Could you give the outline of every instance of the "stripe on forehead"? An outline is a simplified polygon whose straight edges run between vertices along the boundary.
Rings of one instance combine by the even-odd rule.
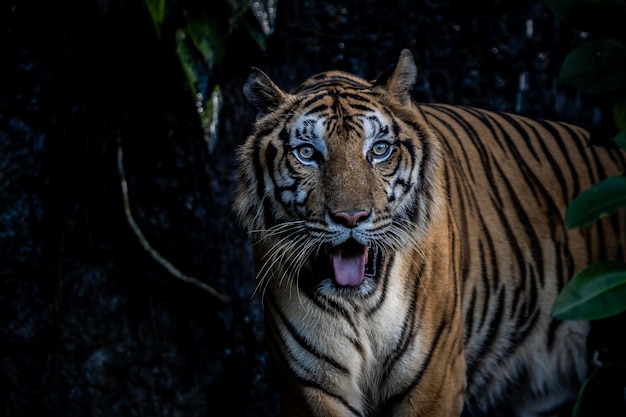
[[[334,86],[337,87],[359,89],[371,88],[371,84],[359,78],[349,74],[333,72],[326,72],[310,78],[306,81],[296,90],[296,94],[310,94],[322,90],[326,90]]]
[[[319,119],[323,120],[323,129],[326,134],[343,134],[363,130],[363,125],[362,121],[366,114],[370,114],[378,108],[374,99],[376,95],[371,89],[372,85],[363,79],[341,72],[327,72],[312,77],[305,81],[295,93],[300,99],[298,106],[300,110],[298,111],[302,116],[296,124],[297,125],[303,120]]]
[[[390,136],[397,135],[397,125],[379,109],[368,107],[361,111],[342,116],[333,112],[308,112],[295,119],[292,131],[292,147],[304,142],[312,143],[320,150],[326,147],[323,143],[329,136],[338,135],[345,136],[345,140],[360,138],[366,143],[368,148],[374,142]]]

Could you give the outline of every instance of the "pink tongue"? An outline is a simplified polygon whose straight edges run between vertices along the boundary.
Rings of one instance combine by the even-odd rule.
[[[336,283],[342,286],[358,286],[363,282],[366,259],[367,247],[364,246],[358,250],[348,249],[341,249],[337,250],[332,253],[332,261]]]

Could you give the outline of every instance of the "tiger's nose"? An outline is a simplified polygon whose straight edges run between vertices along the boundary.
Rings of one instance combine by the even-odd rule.
[[[341,211],[332,213],[332,219],[336,222],[345,226],[349,228],[353,228],[357,226],[360,221],[364,220],[370,216],[370,212],[363,210],[351,210],[347,211]]]

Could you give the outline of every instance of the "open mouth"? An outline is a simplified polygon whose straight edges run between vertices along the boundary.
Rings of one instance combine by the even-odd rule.
[[[378,250],[374,247],[369,247],[361,244],[353,240],[349,240],[348,242],[328,249],[325,254],[320,256],[316,259],[316,263],[322,278],[332,277],[335,284],[341,287],[356,287],[362,284],[366,277],[376,277],[380,264],[380,255]]]

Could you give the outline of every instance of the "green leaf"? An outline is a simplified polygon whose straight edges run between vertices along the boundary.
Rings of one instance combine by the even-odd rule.
[[[568,228],[580,227],[588,225],[601,218],[612,214],[619,209],[626,207],[626,176],[613,176],[605,179],[579,194],[570,204],[565,215],[565,221]]]
[[[626,93],[624,90],[613,95],[612,105],[613,115],[614,120],[616,125],[621,132],[626,132]],[[626,68],[623,69],[626,71]]]
[[[597,93],[622,89],[626,87],[626,46],[618,41],[606,38],[595,38],[573,49],[566,57],[562,65],[559,75],[559,83],[572,85],[584,92]]]
[[[622,150],[626,151],[626,132],[620,132],[612,139]]]
[[[240,25],[242,20],[245,20],[246,13],[251,10],[255,1],[261,1],[259,0],[226,0],[226,3],[228,6],[229,11],[228,12],[229,20],[228,18],[229,32],[230,33]]]
[[[206,68],[201,68],[204,66],[194,56],[186,31],[179,29],[176,32],[176,51],[180,62],[190,87],[194,96],[198,93],[199,90],[198,85],[202,74],[206,73]]]
[[[218,136],[219,118],[223,103],[223,97],[219,86],[217,84],[207,100],[203,95],[199,94],[196,97],[196,106],[200,119],[204,139],[207,144],[209,153],[212,153],[215,149],[217,142]]]
[[[145,0],[147,7],[158,34],[160,35],[161,28],[165,17],[165,0]]]
[[[622,362],[609,362],[594,370],[590,376],[585,380],[579,391],[578,397],[572,413],[572,417],[577,417],[581,415],[582,411],[597,411],[597,400],[594,404],[593,390],[606,391],[607,388],[622,387],[626,387],[626,363]],[[613,392],[618,392],[622,390],[613,390]],[[593,415],[593,413],[585,414],[583,415]],[[586,398],[589,394],[589,400]]]
[[[555,318],[563,320],[594,320],[608,317],[626,310],[626,264],[618,261],[602,261],[590,265],[575,275],[571,281],[567,283],[554,302],[552,314]]]
[[[262,31],[256,27],[259,25],[252,25],[247,19],[242,21],[242,26],[249,36],[256,44],[261,50],[265,50],[266,46],[266,37]]]
[[[225,54],[227,41],[228,29],[222,25],[217,17],[211,14],[206,9],[193,16],[189,21],[186,28],[186,32],[189,36],[194,47],[199,51],[206,63],[209,69],[212,70],[214,66],[218,65]]]
[[[210,153],[215,148],[217,141],[218,122],[223,100],[220,88],[213,79],[213,67],[209,67],[209,63],[198,54],[196,42],[190,41],[186,31],[182,30],[177,30],[177,53],[187,79],[194,101],[202,129],[204,138],[207,143]]]

